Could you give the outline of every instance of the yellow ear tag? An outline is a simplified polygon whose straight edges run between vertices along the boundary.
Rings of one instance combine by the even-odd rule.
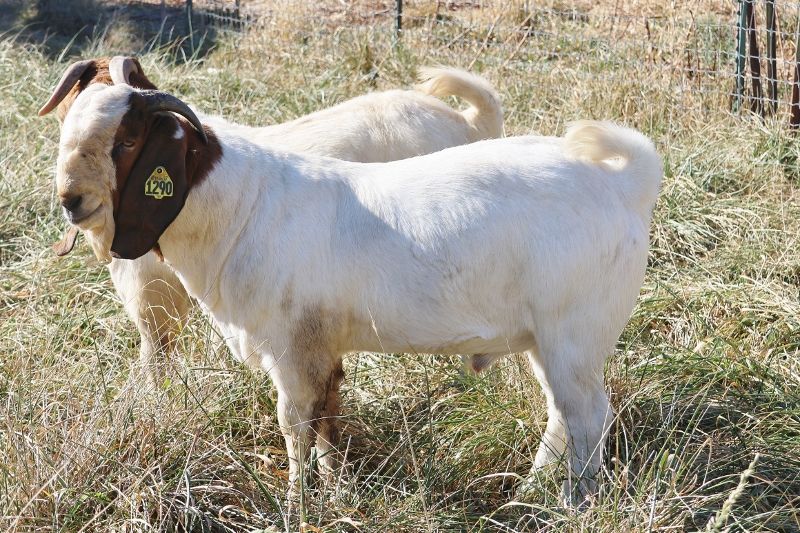
[[[166,169],[162,166],[156,167],[147,180],[145,184],[145,195],[154,197],[155,199],[159,200],[165,197],[169,197],[173,196],[173,183]]]

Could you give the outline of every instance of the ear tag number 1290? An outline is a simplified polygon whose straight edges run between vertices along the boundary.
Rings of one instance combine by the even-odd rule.
[[[159,200],[165,197],[169,197],[173,196],[173,183],[166,169],[162,166],[158,166],[153,171],[145,183],[145,194]]]

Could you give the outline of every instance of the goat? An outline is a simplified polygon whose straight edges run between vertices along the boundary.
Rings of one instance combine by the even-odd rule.
[[[219,129],[234,130],[261,145],[273,145],[347,160],[369,162],[389,161],[437,151],[448,147],[502,135],[503,117],[499,96],[488,82],[479,77],[457,69],[427,68],[421,71],[423,82],[413,90],[393,90],[367,94],[283,124],[256,128],[238,125],[217,117],[206,117],[210,124]],[[133,262],[112,260],[109,266],[112,280],[128,314],[136,325],[141,337],[140,362],[151,370],[150,377],[158,381],[156,354],[170,352],[177,332],[186,319],[192,302],[174,272],[153,254],[148,254]],[[56,109],[59,119],[63,120],[78,94],[92,84],[127,84],[140,89],[156,89],[155,84],[146,77],[139,62],[133,58],[117,56],[111,59],[84,60],[73,64],[66,70],[48,101],[40,110],[40,116]],[[457,95],[471,104],[464,112],[457,112],[435,97]],[[54,248],[59,255],[65,255],[73,248],[77,234],[73,227]]]
[[[649,226],[662,175],[661,159],[643,134],[611,123],[578,122],[563,137],[521,137],[484,141],[396,162],[365,164],[291,153],[254,144],[236,132],[204,124],[184,103],[170,94],[118,86],[89,88],[79,95],[63,123],[56,174],[57,190],[62,199],[84,197],[77,209],[65,211],[68,221],[85,232],[98,258],[136,259],[157,246],[186,288],[222,329],[232,351],[244,362],[268,371],[278,391],[278,418],[290,459],[290,494],[297,485],[300,467],[315,434],[322,469],[329,472],[336,464],[338,397],[343,354],[354,351],[465,354],[494,359],[513,352],[526,352],[547,399],[549,420],[533,465],[537,469],[565,455],[569,474],[563,488],[567,501],[579,501],[594,491],[612,410],[603,383],[603,367],[636,302],[647,264]]]

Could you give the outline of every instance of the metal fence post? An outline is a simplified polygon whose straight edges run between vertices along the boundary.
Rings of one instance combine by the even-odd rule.
[[[766,0],[767,49],[766,53],[767,63],[768,100],[766,109],[769,115],[777,113],[778,100],[777,77],[776,46],[776,31],[775,0]]]
[[[192,0],[186,0],[186,12],[188,24],[189,32],[190,44],[192,49],[192,53],[194,53],[194,46],[193,23],[193,4]]]
[[[737,45],[735,69],[735,90],[732,105],[732,111],[737,112],[741,107],[745,84],[746,39],[747,35],[746,29],[747,21],[747,0],[739,0],[739,21],[737,29]]]
[[[399,39],[402,29],[402,16],[403,4],[402,0],[396,0],[396,6],[395,29],[396,35]]]
[[[793,76],[791,102],[790,113],[790,128],[793,130],[797,130],[800,125],[800,41],[796,41],[795,55],[793,69]],[[800,37],[800,20],[798,20],[798,25],[796,29],[796,39]]]
[[[752,88],[751,111],[756,114],[762,114],[764,109],[763,104],[763,91],[761,83],[761,73],[760,54],[757,39],[756,21],[754,0],[745,0],[745,3],[749,6],[747,14],[747,29],[749,45],[747,54],[749,59]]]

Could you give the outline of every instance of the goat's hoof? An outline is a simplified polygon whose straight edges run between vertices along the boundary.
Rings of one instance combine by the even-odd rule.
[[[529,473],[517,486],[514,491],[514,495],[515,499],[530,499],[536,493],[542,493],[542,480],[553,478],[561,465],[558,457],[553,456],[546,461],[535,462],[531,468]]]
[[[575,484],[569,480],[565,480],[562,485],[561,498],[561,502],[564,507],[579,512],[584,512],[593,505],[595,498],[595,494],[594,490],[589,489],[582,483]]]
[[[303,501],[304,495],[299,487],[291,486],[291,484],[286,493],[286,518],[288,521],[303,520],[305,517],[305,502]]]
[[[517,486],[514,493],[516,499],[529,499],[535,494],[540,494],[542,491],[542,483],[546,480],[551,480],[557,477],[561,467],[560,458],[556,456],[548,456],[548,461],[543,461],[535,462],[528,474]]]

